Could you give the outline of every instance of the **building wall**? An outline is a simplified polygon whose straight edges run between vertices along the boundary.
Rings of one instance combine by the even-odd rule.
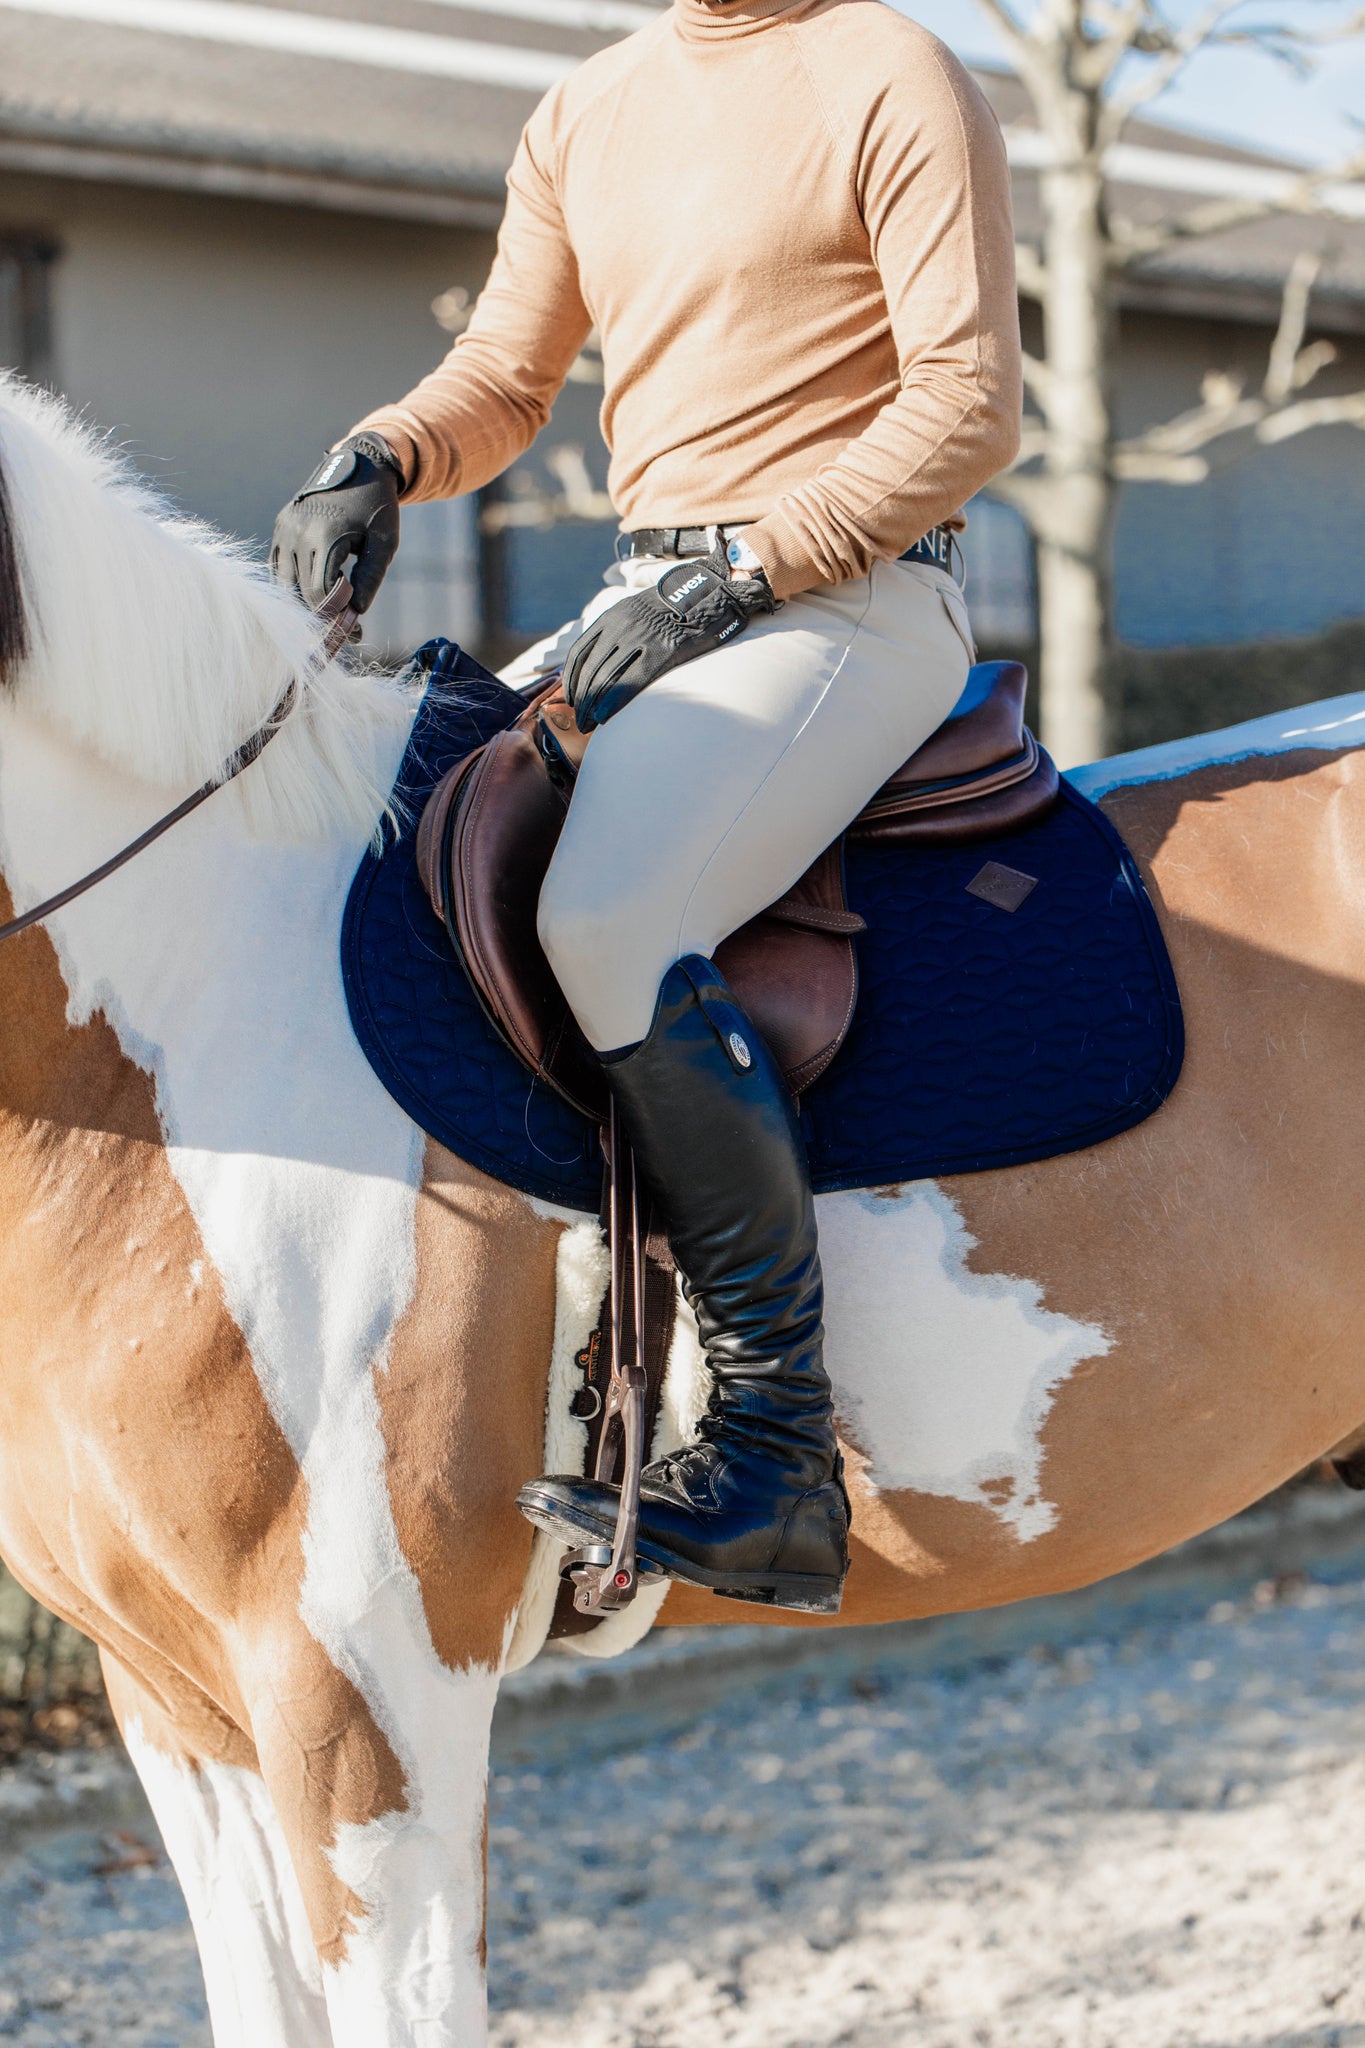
[[[51,272],[51,374],[59,389],[128,447],[138,466],[180,505],[265,549],[277,508],[313,468],[323,450],[374,404],[404,391],[442,356],[449,342],[430,311],[433,298],[454,284],[476,290],[492,258],[491,235],[419,223],[393,222],[244,201],[4,175],[0,177],[0,236],[34,232],[57,245]],[[433,556],[453,580],[448,631],[468,631],[476,568],[473,520],[468,509],[415,517],[405,561],[409,585],[428,579]]]
[[[1365,530],[1365,434],[1347,425],[1319,429],[1278,445],[1263,448],[1247,433],[1209,450],[1214,474],[1201,486],[1130,484],[1123,491],[1116,546],[1119,636],[1130,646],[1159,648],[1317,634],[1346,619],[1365,616],[1361,537]],[[1267,330],[1210,320],[1125,317],[1121,337],[1120,398],[1124,432],[1131,432],[1198,404],[1201,377],[1210,369],[1240,373],[1251,391],[1263,377],[1272,336]],[[1313,384],[1312,395],[1365,388],[1365,341],[1341,339],[1339,361]]]

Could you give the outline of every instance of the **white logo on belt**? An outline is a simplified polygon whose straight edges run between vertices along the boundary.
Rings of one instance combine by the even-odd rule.
[[[752,1054],[743,1036],[736,1030],[729,1034],[728,1045],[739,1068],[747,1070],[752,1065]]]

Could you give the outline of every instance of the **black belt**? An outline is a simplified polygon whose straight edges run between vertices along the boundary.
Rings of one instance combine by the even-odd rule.
[[[623,560],[641,557],[678,558],[682,559],[711,555],[719,537],[728,538],[753,521],[740,521],[721,526],[690,526],[675,528],[642,529],[619,534],[616,547],[617,559]]]
[[[621,560],[645,557],[684,559],[711,555],[718,537],[728,538],[753,522],[735,522],[722,526],[693,526],[665,529],[640,529],[618,535],[616,556]],[[920,562],[952,572],[953,551],[957,544],[955,534],[946,526],[940,525],[933,528],[898,558],[903,561]]]

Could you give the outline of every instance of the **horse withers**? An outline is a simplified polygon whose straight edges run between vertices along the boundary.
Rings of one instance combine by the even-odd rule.
[[[318,659],[317,626],[211,535],[176,523],[49,398],[0,384],[0,655],[0,918],[34,904],[102,860],[213,771],[298,680],[296,711],[256,765],[120,873],[5,949],[0,974],[0,1548],[26,1586],[98,1641],[115,1710],[162,1827],[197,1928],[217,2048],[472,2048],[484,2037],[483,1856],[488,1728],[501,1674],[540,1647],[556,1592],[555,1569],[513,1507],[521,1483],[573,1454],[572,1360],[595,1320],[605,1271],[596,1221],[513,1193],[431,1144],[382,1091],[351,1038],[336,959],[341,903],[402,754],[414,707],[401,687]],[[1231,1515],[1365,1423],[1365,1097],[1365,702],[1355,699],[1081,771],[1140,859],[1181,979],[1189,1046],[1182,1081],[1158,1117],[1100,1147],[1027,1167],[821,1198],[831,1364],[854,1503],[853,1564],[840,1623],[940,1614],[1082,1586]],[[763,1613],[674,1586],[606,1625],[618,1644],[649,1621],[753,1624]],[[675,1435],[696,1413],[695,1358],[679,1340],[665,1406]]]

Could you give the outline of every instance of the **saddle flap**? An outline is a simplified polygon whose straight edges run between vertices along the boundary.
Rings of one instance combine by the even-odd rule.
[[[414,857],[421,884],[438,916],[444,919],[446,910],[446,893],[442,859],[450,812],[460,786],[478,759],[478,752],[457,763],[437,784],[421,813],[414,842]]]
[[[536,923],[540,891],[567,812],[567,800],[549,779],[531,730],[532,709],[473,756],[469,773],[451,790],[438,865],[445,902],[444,920],[483,1008],[526,1064],[542,1075],[574,1106],[598,1120],[606,1113],[607,1095],[602,1073],[575,1022],[539,941]]]
[[[851,1023],[857,995],[857,960],[851,934],[865,928],[864,919],[848,911],[845,894],[843,848],[841,840],[826,850],[781,901],[730,936],[717,948],[716,962],[774,1054],[793,1093],[800,1094],[822,1074],[839,1051]]]
[[[418,822],[419,872],[434,909],[442,917],[482,1008],[522,1060],[576,1108],[600,1121],[608,1106],[601,1069],[579,1031],[540,944],[536,922],[540,891],[567,813],[567,796],[553,783],[535,736],[539,698],[515,721],[439,783]],[[778,904],[729,937],[717,950],[717,961],[797,1093],[826,1069],[846,1034],[856,999],[856,961],[851,936],[864,922],[846,908],[841,844],[827,849]]]

